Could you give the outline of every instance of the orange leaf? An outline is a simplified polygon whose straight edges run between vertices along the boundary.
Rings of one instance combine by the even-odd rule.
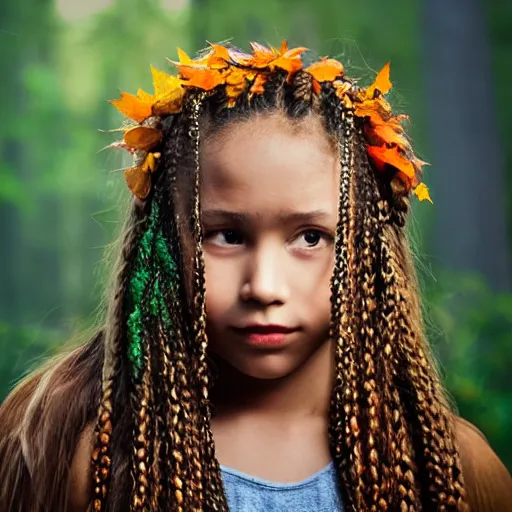
[[[228,67],[228,64],[231,59],[229,52],[227,48],[217,44],[209,43],[213,50],[211,54],[208,55],[207,60],[207,66],[211,68],[218,69],[222,69]]]
[[[142,122],[146,118],[151,116],[151,105],[142,101],[139,97],[125,92],[121,92],[121,98],[117,100],[111,100],[110,103],[125,116],[138,122]]]
[[[396,146],[389,148],[385,146],[368,146],[367,150],[370,157],[379,170],[383,170],[386,164],[395,168],[407,178],[409,183],[416,178],[415,171],[413,164],[406,156],[402,154]]]
[[[276,59],[269,64],[270,69],[279,68],[284,70],[291,74],[296,72],[301,69],[303,65],[301,60],[298,56],[296,57],[280,57]]]
[[[429,191],[427,187],[424,183],[420,183],[414,190],[414,193],[418,198],[421,201],[427,200],[433,204],[433,202],[430,196]]]
[[[372,123],[377,124],[388,121],[392,113],[390,105],[387,101],[380,97],[380,98],[369,100],[365,100],[362,102],[356,102],[355,107],[355,115],[358,117],[369,117]]]
[[[187,80],[183,85],[189,87],[196,87],[206,91],[211,90],[224,82],[222,74],[217,70],[205,68],[197,68],[186,66],[180,66],[179,68],[180,76]]]
[[[383,95],[387,94],[391,88],[392,84],[390,80],[390,63],[388,62],[382,69],[378,74],[376,78],[374,83],[368,88],[366,92],[367,98],[372,99],[374,98],[375,91],[379,91]]]
[[[146,151],[157,145],[162,139],[162,134],[159,129],[142,126],[137,126],[130,129],[124,134],[124,142],[129,147],[138,150]]]
[[[387,123],[385,123],[369,126],[365,129],[368,137],[372,143],[387,144],[395,144],[402,149],[406,149],[410,146],[408,141],[403,135],[403,128],[399,125],[394,125]]]
[[[344,71],[343,65],[335,59],[330,59],[324,58],[305,69],[305,71],[312,75],[318,82],[333,81],[340,75],[342,75]]]
[[[254,94],[263,94],[264,92],[264,83],[265,85],[267,79],[266,75],[262,74],[258,74],[255,79],[250,89],[250,97],[251,99]]]
[[[151,179],[150,175],[142,170],[140,166],[138,167],[134,167],[127,169],[124,173],[125,180],[128,186],[132,193],[142,200],[146,199],[150,191],[151,187]]]

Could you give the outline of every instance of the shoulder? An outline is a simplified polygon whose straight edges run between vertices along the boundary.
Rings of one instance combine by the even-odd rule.
[[[91,457],[94,444],[94,424],[90,422],[81,433],[72,461],[71,465],[68,485],[69,507],[69,511],[86,511],[91,503],[92,497]]]
[[[471,423],[459,417],[454,417],[455,431],[458,442],[463,474],[465,480],[469,504],[471,512],[512,512],[512,478],[504,465],[492,449],[482,432]]]

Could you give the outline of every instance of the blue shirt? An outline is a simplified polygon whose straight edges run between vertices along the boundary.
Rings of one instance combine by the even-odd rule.
[[[245,474],[233,469],[221,466],[223,480],[230,512],[274,512],[281,511],[304,512],[344,512],[338,480],[333,462],[306,480],[296,483],[276,483],[267,481]]]

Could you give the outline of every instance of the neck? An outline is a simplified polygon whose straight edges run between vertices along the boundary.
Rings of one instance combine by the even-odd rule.
[[[333,354],[331,341],[321,345],[302,365],[286,376],[276,379],[256,379],[240,372],[223,360],[215,360],[219,372],[219,376],[212,392],[215,414],[228,414],[235,411],[284,417],[327,417],[332,389],[333,381]]]

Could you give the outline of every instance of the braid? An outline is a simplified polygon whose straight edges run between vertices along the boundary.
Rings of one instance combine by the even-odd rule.
[[[412,511],[421,510],[420,498],[416,480],[417,469],[414,460],[410,429],[407,425],[408,416],[403,404],[398,389],[402,386],[398,374],[399,363],[393,353],[393,346],[398,346],[399,342],[396,338],[397,329],[394,312],[397,301],[397,294],[394,270],[390,265],[391,255],[389,244],[383,228],[379,234],[380,256],[380,275],[382,294],[380,315],[381,319],[380,327],[385,344],[383,348],[384,358],[384,374],[390,385],[386,387],[387,397],[384,407],[385,426],[388,440],[390,440],[389,452],[391,460],[393,475],[389,483],[389,493],[401,510]],[[386,223],[389,219],[389,208],[387,202],[381,200],[377,204],[381,221]]]
[[[216,458],[213,437],[210,426],[211,414],[209,399],[209,371],[207,363],[207,348],[205,298],[204,263],[202,251],[202,233],[200,213],[200,179],[199,156],[199,117],[203,96],[192,99],[192,113],[189,134],[193,146],[194,160],[193,207],[192,221],[195,246],[194,265],[194,284],[193,303],[195,316],[194,321],[194,336],[195,344],[199,344],[198,374],[200,390],[200,411],[203,419],[202,434],[205,444],[206,473],[203,486],[206,493],[206,500],[214,510],[228,510],[225,501],[219,463]],[[198,474],[201,475],[202,467],[197,467]]]
[[[112,422],[113,408],[112,397],[114,393],[116,381],[121,367],[121,357],[124,333],[123,319],[125,315],[123,302],[129,283],[131,264],[134,258],[138,239],[142,229],[142,209],[135,204],[131,216],[127,222],[118,269],[116,291],[112,300],[106,334],[102,384],[102,395],[98,411],[98,419],[95,430],[95,447],[92,454],[93,476],[93,507],[96,512],[103,511],[111,474],[111,449],[110,445],[113,427]]]
[[[341,171],[339,201],[339,217],[335,245],[335,266],[331,283],[331,297],[332,307],[330,333],[332,339],[336,340],[335,362],[336,366],[336,375],[331,406],[332,413],[330,425],[330,436],[334,460],[345,484],[344,489],[350,502],[359,510],[365,509],[364,497],[361,489],[365,487],[362,480],[363,468],[360,434],[356,363],[356,341],[353,326],[350,321],[352,317],[352,305],[349,298],[355,289],[354,276],[355,265],[354,256],[354,226],[355,212],[353,206],[353,155],[354,129],[352,113],[347,109],[342,115],[343,127],[341,153]],[[326,94],[325,101],[332,100],[332,96]],[[331,110],[326,106],[326,111]]]
[[[144,512],[147,508],[149,500],[148,498],[149,482],[149,471],[152,465],[150,445],[149,439],[155,434],[151,430],[151,418],[150,409],[153,405],[151,398],[150,383],[151,367],[149,349],[147,342],[145,345],[145,352],[143,356],[144,366],[141,382],[135,385],[135,391],[133,399],[133,408],[136,414],[135,422],[136,426],[133,458],[134,476],[134,491],[132,495],[132,506],[131,510],[134,512]]]
[[[386,481],[390,471],[385,459],[380,460],[383,453],[382,438],[380,434],[381,422],[380,416],[382,400],[382,389],[378,389],[376,380],[380,370],[382,357],[378,357],[380,350],[381,341],[376,319],[376,265],[374,248],[379,228],[376,205],[377,199],[375,179],[367,162],[366,155],[361,153],[364,149],[361,132],[357,135],[360,142],[356,146],[356,164],[353,172],[356,173],[359,192],[356,231],[359,265],[357,275],[356,294],[354,303],[357,309],[355,315],[359,320],[359,333],[362,356],[360,360],[360,375],[364,376],[360,385],[360,393],[364,414],[363,422],[366,427],[367,439],[364,451],[368,495],[368,506],[370,510],[385,510],[389,506],[382,494],[382,483]]]
[[[427,360],[425,352],[419,345],[420,341],[411,326],[408,319],[410,312],[404,294],[400,293],[398,297],[399,301],[397,305],[397,321],[402,342],[400,354],[401,362],[406,364],[407,372],[408,387],[414,399],[406,401],[412,409],[410,416],[415,425],[415,431],[420,433],[419,448],[426,470],[424,485],[425,492],[429,502],[436,504],[439,510],[460,510],[464,500],[464,494],[460,492],[463,486],[458,457],[453,440],[453,431],[444,406],[439,399],[443,395],[439,383]]]

